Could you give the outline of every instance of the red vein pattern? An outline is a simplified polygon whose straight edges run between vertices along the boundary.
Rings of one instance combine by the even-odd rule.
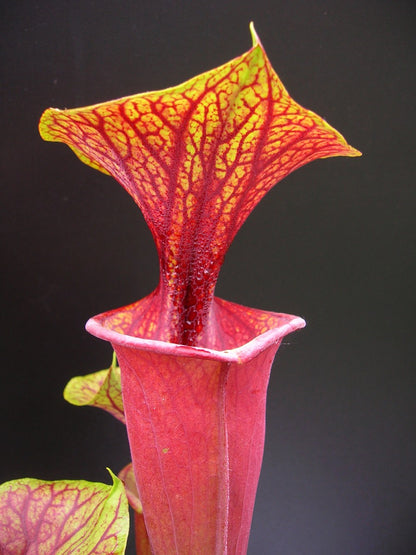
[[[76,553],[84,555],[97,555],[124,554],[129,526],[127,501],[122,483],[114,476],[114,486],[83,481],[61,481],[49,482],[33,479],[24,479],[7,482],[0,486],[0,554],[5,555],[23,555],[27,553],[34,555],[52,554],[57,555],[68,555]]]
[[[333,156],[358,156],[358,151],[348,145],[342,136],[317,115],[303,108],[291,99],[272,67],[252,28],[254,44],[250,51],[220,67],[202,74],[178,86],[165,90],[141,94],[83,108],[68,110],[47,109],[41,118],[40,133],[45,140],[66,142],[84,162],[115,177],[139,205],[154,236],[160,259],[160,285],[148,303],[152,307],[147,316],[147,331],[159,339],[184,344],[199,344],[210,311],[216,280],[227,249],[241,225],[263,196],[280,180],[294,170],[315,159]],[[140,321],[140,329],[135,334],[143,334],[144,320]]]

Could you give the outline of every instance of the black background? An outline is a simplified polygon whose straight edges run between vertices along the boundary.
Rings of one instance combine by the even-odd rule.
[[[251,46],[248,23],[253,20],[270,59],[292,96],[335,126],[365,156],[356,159],[340,158],[318,161],[292,174],[272,191],[248,219],[230,249],[218,283],[217,295],[246,305],[304,316],[309,327],[289,337],[278,353],[269,389],[266,449],[253,524],[249,553],[288,555],[402,555],[416,553],[415,510],[415,457],[414,289],[415,79],[416,11],[411,1],[354,0],[344,1],[209,1],[41,1],[3,2],[1,24],[2,87],[1,148],[2,371],[0,415],[2,426],[0,481],[26,476],[48,479],[81,478],[110,482],[104,466],[118,471],[129,459],[124,427],[107,414],[66,404],[61,395],[64,385],[73,376],[109,366],[112,348],[87,334],[82,327],[90,315],[135,301],[150,292],[158,282],[157,258],[149,231],[133,201],[112,179],[82,165],[66,146],[42,142],[37,131],[37,121],[46,107],[74,107],[176,84],[241,54]]]

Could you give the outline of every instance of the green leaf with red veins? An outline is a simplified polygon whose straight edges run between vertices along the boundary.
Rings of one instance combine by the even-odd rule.
[[[109,369],[103,370],[83,376],[74,377],[68,383],[64,391],[64,399],[75,406],[91,406],[100,408],[108,412],[125,424],[124,410],[121,392],[120,369],[116,364],[116,358],[114,355],[112,364]]]
[[[29,478],[10,481],[0,485],[0,554],[5,555],[43,554],[66,555],[72,554],[83,555],[120,555],[125,553],[129,524],[128,505],[122,482],[110,472],[114,482],[112,486],[80,480],[45,481]]]

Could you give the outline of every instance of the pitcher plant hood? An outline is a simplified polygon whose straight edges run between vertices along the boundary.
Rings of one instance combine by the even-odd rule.
[[[132,318],[128,333],[177,343],[197,345],[206,341],[203,334],[216,334],[210,310],[219,271],[229,245],[246,218],[265,194],[279,181],[294,170],[315,159],[333,156],[357,156],[359,152],[348,145],[343,137],[320,117],[296,103],[289,95],[273,69],[251,24],[253,46],[249,51],[220,67],[199,75],[180,85],[163,90],[135,95],[83,108],[66,110],[47,109],[42,116],[39,127],[43,139],[67,143],[83,162],[113,176],[130,194],[141,209],[154,237],[160,261],[160,284],[146,303],[146,317]]]

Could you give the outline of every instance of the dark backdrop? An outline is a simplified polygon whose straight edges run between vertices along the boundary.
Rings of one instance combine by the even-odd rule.
[[[289,337],[278,353],[270,384],[266,448],[249,549],[251,554],[306,555],[402,555],[416,553],[415,515],[414,306],[414,243],[415,15],[414,2],[371,0],[279,0],[187,2],[175,1],[44,0],[1,3],[2,102],[1,133],[2,189],[1,242],[2,278],[1,481],[24,476],[48,479],[75,478],[109,481],[105,465],[117,472],[129,458],[123,426],[99,410],[70,407],[60,393],[71,376],[109,366],[111,348],[83,331],[84,322],[93,314],[140,299],[157,283],[157,260],[151,236],[130,197],[111,179],[82,165],[66,146],[42,142],[37,132],[38,117],[47,106],[73,107],[172,85],[239,55],[251,46],[248,24],[252,18],[272,63],[295,100],[323,116],[365,154],[359,159],[336,158],[316,162],[291,175],[274,189],[252,214],[230,249],[218,283],[217,295],[250,306],[298,314],[308,321],[307,329]]]

